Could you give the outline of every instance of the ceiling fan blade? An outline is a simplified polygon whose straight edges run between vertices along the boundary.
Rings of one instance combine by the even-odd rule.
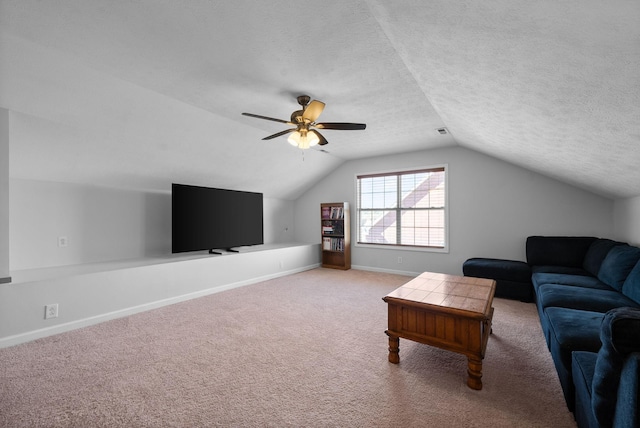
[[[242,115],[267,120],[283,123],[291,125],[296,125],[291,122],[285,120],[268,117],[249,113],[242,113]]]
[[[322,101],[312,100],[309,104],[305,109],[302,117],[310,122],[315,122],[324,109],[325,105]]]
[[[283,131],[277,133],[266,137],[261,140],[268,140],[279,137],[280,136],[293,132],[297,130],[297,128],[293,128],[291,129],[290,129]]]
[[[366,128],[366,124],[352,123],[338,123],[335,122],[331,123],[318,123],[313,125],[320,129],[344,130],[363,130]]]
[[[317,135],[320,141],[319,140],[318,145],[322,146],[328,144],[328,141],[317,131],[312,129],[308,131],[311,132],[312,132]]]

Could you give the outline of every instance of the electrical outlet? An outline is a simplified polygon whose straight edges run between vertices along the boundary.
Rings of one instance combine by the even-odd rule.
[[[397,260],[398,264],[402,264],[403,263],[402,258],[403,257],[398,257],[398,262]]]
[[[50,304],[45,306],[45,319],[57,318],[58,316],[58,304]]]
[[[58,247],[67,247],[68,245],[68,238],[65,236],[59,236],[58,239]]]

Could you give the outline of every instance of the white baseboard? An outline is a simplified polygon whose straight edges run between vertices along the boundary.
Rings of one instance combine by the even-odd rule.
[[[395,274],[406,276],[417,277],[423,272],[413,272],[396,270],[386,269],[374,267],[366,266],[352,265],[353,269],[369,271],[386,273]]]

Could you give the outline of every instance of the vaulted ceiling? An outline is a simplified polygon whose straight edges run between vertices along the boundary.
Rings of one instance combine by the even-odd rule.
[[[0,0],[0,106],[11,111],[10,174],[16,177],[162,190],[177,182],[264,192],[266,196],[293,199],[346,160],[457,145],[481,152],[613,198],[640,195],[640,3],[636,0],[570,0],[560,1],[500,0],[466,1],[446,0],[274,1],[148,0]],[[329,142],[324,152],[313,149],[302,151],[287,144],[285,136],[265,142],[261,138],[285,129],[288,125],[242,116],[243,111],[287,120],[299,106],[294,98],[303,93],[327,103],[320,121],[367,123],[366,131],[323,131]],[[444,126],[450,132],[444,136],[436,131]]]

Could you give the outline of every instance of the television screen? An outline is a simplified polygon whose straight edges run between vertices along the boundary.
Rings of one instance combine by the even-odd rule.
[[[230,250],[234,247],[263,244],[263,194],[259,193],[230,190],[179,184],[173,183],[172,188],[172,253],[219,249]]]

